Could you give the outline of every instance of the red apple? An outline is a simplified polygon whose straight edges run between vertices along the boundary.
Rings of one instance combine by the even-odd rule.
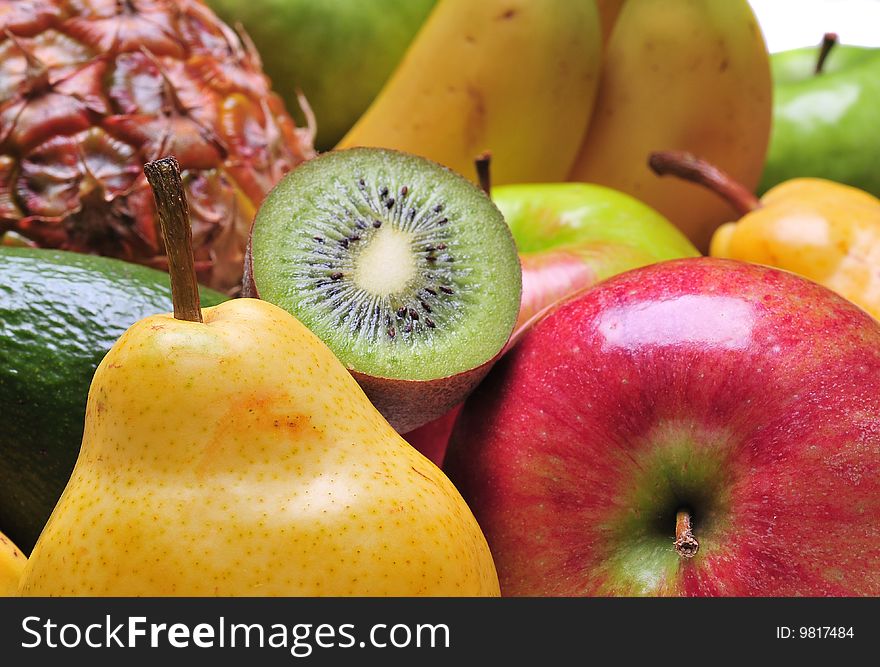
[[[440,417],[418,428],[403,435],[406,441],[436,465],[442,467],[449,440],[456,420],[464,404],[459,404]]]
[[[468,400],[457,422],[446,458],[446,469],[476,515],[490,544],[505,595],[698,595],[769,596],[880,595],[880,323],[826,288],[780,270],[725,260],[701,258],[665,262],[625,273],[563,303],[528,332]]]

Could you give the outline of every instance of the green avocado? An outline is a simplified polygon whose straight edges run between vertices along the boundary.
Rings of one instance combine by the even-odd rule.
[[[208,4],[224,21],[233,26],[240,24],[256,46],[274,91],[282,97],[288,110],[297,117],[298,123],[304,123],[297,98],[297,90],[303,92],[315,115],[317,128],[316,148],[329,151],[365,111],[396,67],[413,38],[437,0],[208,0]]]
[[[771,137],[765,167],[758,190],[759,194],[784,181],[799,177],[819,177],[850,185],[880,196],[880,134],[876,131],[880,125],[880,49],[845,45],[839,45],[831,49],[820,74],[814,73],[818,52],[816,48],[795,49],[771,55],[771,65],[774,83],[774,102]]]
[[[83,430],[86,400],[93,373],[106,352],[129,326],[149,315],[172,311],[169,279],[163,272],[113,259],[51,250],[0,246],[0,403],[3,407],[3,419],[0,431],[0,530],[29,553],[65,486],[79,452]],[[216,305],[227,298],[217,292],[201,289],[202,306]]]

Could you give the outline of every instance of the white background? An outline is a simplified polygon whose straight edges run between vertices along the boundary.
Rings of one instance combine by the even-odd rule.
[[[770,52],[818,44],[825,32],[837,32],[841,43],[880,47],[880,0],[749,0],[762,28]]]

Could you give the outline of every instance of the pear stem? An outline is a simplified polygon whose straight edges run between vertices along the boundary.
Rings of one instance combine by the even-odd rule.
[[[838,43],[838,35],[832,32],[828,32],[823,35],[823,40],[820,47],[815,67],[814,74],[818,75],[822,74],[824,66],[828,56],[832,50]]]
[[[480,187],[484,191],[487,196],[491,196],[491,176],[490,171],[491,155],[491,151],[486,151],[475,157],[475,166]]]
[[[179,163],[172,155],[147,163],[144,167],[144,172],[153,191],[168,260],[174,315],[176,319],[194,322],[203,322],[192,248],[192,232],[187,201],[181,178]]]
[[[690,513],[686,510],[678,510],[676,517],[676,538],[674,542],[674,548],[680,557],[686,559],[694,558],[699,549],[699,543],[693,534],[692,529]]]
[[[650,153],[648,163],[651,169],[659,176],[672,175],[708,188],[724,199],[742,216],[761,207],[759,199],[745,187],[719,168],[704,160],[684,151],[662,151]]]

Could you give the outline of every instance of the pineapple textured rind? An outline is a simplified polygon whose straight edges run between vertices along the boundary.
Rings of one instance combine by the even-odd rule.
[[[11,230],[36,245],[111,256],[163,268],[166,262],[151,193],[141,170],[144,163],[172,153],[181,163],[192,219],[194,252],[200,281],[220,289],[233,289],[240,282],[246,237],[257,205],[283,174],[313,154],[311,130],[297,128],[262,72],[258,55],[202,3],[194,0],[24,0],[0,3],[0,235]]]

